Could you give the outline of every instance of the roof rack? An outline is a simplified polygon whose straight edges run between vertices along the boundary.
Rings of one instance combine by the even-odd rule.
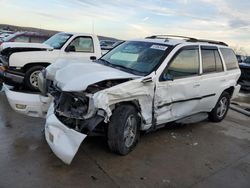
[[[219,41],[209,40],[203,39],[199,39],[191,37],[176,35],[154,35],[152,36],[146,37],[146,39],[165,39],[167,40],[171,38],[178,38],[186,40],[188,42],[202,42],[211,44],[215,44],[219,45],[228,46],[226,43]]]

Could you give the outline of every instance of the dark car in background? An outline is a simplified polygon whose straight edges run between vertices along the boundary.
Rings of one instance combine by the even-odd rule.
[[[4,42],[17,42],[34,43],[41,43],[47,40],[50,36],[48,35],[43,34],[35,32],[18,32],[11,34],[5,37],[0,39],[0,45]]]
[[[110,40],[100,40],[100,45],[102,50],[109,50],[113,49],[113,45],[117,42],[116,41]]]
[[[238,62],[239,63],[243,63],[244,61],[247,57],[242,55],[236,55]]]
[[[240,84],[242,89],[245,90],[250,91],[250,56],[248,57],[241,63],[239,63],[239,66],[241,71],[241,75],[239,79],[239,84]]]

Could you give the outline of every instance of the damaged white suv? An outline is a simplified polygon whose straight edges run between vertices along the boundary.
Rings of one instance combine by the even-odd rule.
[[[177,38],[173,36],[153,36],[144,39],[128,41],[115,48],[94,63],[74,64],[64,67],[56,72],[53,85],[49,85],[48,92],[55,98],[48,111],[45,128],[46,140],[55,154],[66,163],[70,164],[80,145],[87,135],[97,132],[107,133],[107,139],[110,150],[122,155],[128,154],[136,145],[141,131],[150,131],[161,127],[168,122],[179,120],[200,113],[208,113],[211,121],[218,122],[223,120],[227,113],[231,99],[236,95],[240,88],[237,84],[240,72],[235,54],[226,44],[221,42],[200,40],[192,38]]]

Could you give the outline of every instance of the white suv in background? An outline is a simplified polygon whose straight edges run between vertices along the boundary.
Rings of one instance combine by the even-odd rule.
[[[46,140],[55,154],[67,164],[71,163],[80,145],[86,136],[94,132],[106,132],[109,148],[118,154],[127,155],[135,146],[139,139],[140,131],[151,131],[161,127],[167,123],[179,120],[186,122],[185,118],[202,113],[208,114],[210,120],[214,122],[222,121],[226,115],[229,108],[230,101],[239,91],[240,87],[237,83],[240,73],[236,57],[232,49],[222,42],[194,39],[195,38],[167,36],[153,36],[138,40],[127,41],[106,54],[94,63],[75,63],[67,66],[57,71],[52,85],[48,90],[53,99],[47,114],[45,129]]]

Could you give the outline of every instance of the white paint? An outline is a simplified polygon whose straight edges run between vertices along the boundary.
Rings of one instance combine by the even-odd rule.
[[[97,63],[75,63],[61,69],[56,72],[55,81],[54,79],[55,84],[59,87],[64,91],[84,91],[89,85],[105,80],[121,79],[132,78],[137,78],[138,76],[122,71],[103,65],[101,65]]]
[[[29,43],[13,42],[5,42],[3,43],[2,43],[0,47],[0,51],[1,51],[7,48],[31,48],[44,49],[50,50],[54,49],[50,46],[46,44],[40,43]]]
[[[60,122],[53,113],[49,113],[47,116],[45,127],[45,137],[47,142],[54,153],[60,159],[67,164],[70,164],[79,148],[80,145],[87,135],[78,132],[74,130],[69,128]],[[53,111],[53,104],[50,108],[50,111]]]
[[[2,47],[28,47],[32,48],[34,47],[39,48],[37,47],[43,48],[41,47],[48,49],[48,51],[37,51],[19,52],[13,53],[10,57],[9,62],[9,66],[15,67],[19,67],[20,68],[30,63],[54,63],[59,59],[71,60],[72,59],[80,59],[85,62],[91,62],[90,57],[94,55],[97,59],[102,56],[102,52],[100,47],[99,40],[97,36],[93,34],[77,33],[70,33],[68,34],[72,34],[72,36],[64,45],[61,49],[57,49],[51,50],[54,49],[45,44],[20,43],[14,43],[16,42],[4,44],[3,42]],[[94,51],[93,53],[79,52],[65,52],[65,50],[70,43],[77,37],[90,37],[93,39]]]
[[[52,97],[45,97],[38,94],[33,94],[18,92],[13,91],[4,85],[4,90],[9,103],[13,110],[14,110],[19,113],[27,115],[33,117],[45,117],[49,106],[52,100]],[[17,108],[17,105],[22,105],[27,106],[23,109],[21,109]]]

